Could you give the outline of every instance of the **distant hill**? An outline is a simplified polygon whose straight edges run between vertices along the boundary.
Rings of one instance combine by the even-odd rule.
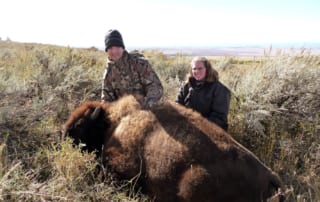
[[[160,51],[167,55],[175,55],[180,54],[188,56],[196,56],[194,55],[203,56],[262,56],[266,53],[272,55],[280,51],[288,52],[295,51],[309,51],[313,54],[320,55],[320,43],[316,43],[314,44],[309,44],[305,45],[293,44],[264,45],[232,46],[228,46],[206,47],[150,47],[128,48],[128,49],[147,50],[151,49]]]
[[[284,52],[301,51],[310,51],[311,54],[316,55],[320,55],[320,42],[310,43],[304,43],[287,43],[265,44],[234,44],[217,45],[217,46],[198,47],[192,46],[194,47],[159,47],[155,46],[139,47],[133,47],[129,45],[127,47],[128,51],[135,50],[155,50],[163,52],[165,55],[172,56],[179,54],[186,56],[237,56],[241,57],[254,56],[264,56],[265,54],[272,55],[277,53],[280,51]],[[96,49],[104,51],[104,46],[99,46],[97,47],[93,46],[91,47],[73,47],[75,48]],[[0,41],[11,41],[10,39],[4,40],[0,38]],[[38,43],[29,43],[35,45]],[[22,42],[15,42],[18,43],[24,43]]]

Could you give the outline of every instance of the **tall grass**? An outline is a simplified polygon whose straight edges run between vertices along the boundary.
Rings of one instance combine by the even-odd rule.
[[[61,140],[59,135],[60,127],[73,109],[85,100],[100,100],[102,76],[105,60],[105,53],[94,49],[77,49],[65,47],[7,42],[0,41],[0,48],[0,201],[150,201],[147,197],[133,191],[136,187],[134,181],[118,182],[110,175],[105,175],[105,169],[92,153],[80,153],[80,148],[72,147],[70,140]],[[320,201],[320,113],[320,57],[305,50],[298,51],[280,51],[274,56],[267,52],[263,57],[244,60],[236,57],[209,58],[220,73],[221,81],[231,89],[232,97],[229,118],[230,125],[229,133],[241,143],[254,152],[263,161],[280,175],[288,189],[288,201]],[[158,73],[164,86],[165,94],[163,99],[174,100],[180,86],[188,70],[191,58],[178,54],[174,56],[167,56],[157,50],[143,52]]]
[[[267,164],[272,166],[276,171],[280,173],[288,187],[294,187],[294,193],[289,197],[289,201],[318,201],[320,189],[319,185],[320,179],[320,149],[319,127],[320,107],[320,93],[319,89],[320,83],[320,56],[313,55],[306,50],[288,52],[280,51],[275,55],[271,56],[266,54],[259,64],[251,64],[244,68],[242,67],[238,68],[230,63],[228,67],[220,68],[222,75],[222,79],[232,90],[234,94],[234,99],[231,104],[230,120],[231,124],[230,133],[235,137],[243,144],[255,153]]]

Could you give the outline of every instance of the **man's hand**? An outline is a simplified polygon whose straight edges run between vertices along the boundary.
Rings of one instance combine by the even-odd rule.
[[[153,100],[155,99],[149,98],[145,98],[144,101],[144,107],[146,108],[150,108],[158,103],[156,102],[158,101]]]

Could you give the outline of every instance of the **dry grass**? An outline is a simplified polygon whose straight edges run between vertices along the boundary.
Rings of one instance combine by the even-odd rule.
[[[105,59],[104,53],[95,49],[76,49],[64,47],[8,42],[0,41],[0,48],[0,201],[149,201],[147,197],[133,191],[134,181],[118,182],[110,175],[104,176],[105,171],[99,160],[94,158],[93,154],[81,153],[79,148],[72,147],[70,140],[60,140],[59,135],[60,127],[73,109],[85,100],[100,100],[101,82]],[[308,51],[302,50],[298,52],[278,52],[276,55],[243,59],[234,57],[214,57],[210,59],[221,75],[221,79],[233,92],[229,117],[230,125],[230,132],[236,139],[255,153],[268,165],[280,174],[287,188],[290,189],[288,201],[320,201],[320,113],[320,56],[310,54]],[[169,57],[155,50],[142,52],[150,60],[162,80],[165,90],[164,99],[174,100],[179,87],[187,72],[191,58],[180,55]]]
[[[270,56],[266,55],[261,62],[249,64],[245,67],[230,63],[219,70],[222,72],[222,79],[232,90],[235,98],[232,102],[230,117],[231,124],[230,133],[240,141],[240,142],[253,151],[265,162],[278,172],[284,180],[288,188],[293,187],[293,193],[289,196],[289,201],[316,201],[320,200],[319,195],[320,189],[319,185],[320,179],[320,140],[319,136],[320,124],[320,93],[319,89],[320,83],[320,56],[312,55],[304,49],[299,52],[278,52],[278,55]]]

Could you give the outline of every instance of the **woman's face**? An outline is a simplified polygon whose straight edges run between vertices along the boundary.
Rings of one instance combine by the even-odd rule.
[[[109,59],[113,60],[111,61],[116,61],[120,59],[122,57],[124,50],[122,47],[113,46],[111,47],[107,50],[107,52]]]
[[[191,69],[192,67],[192,71],[193,77],[197,80],[203,80],[205,78],[206,74],[206,69],[204,65],[204,62],[200,61],[197,61],[193,63]]]

